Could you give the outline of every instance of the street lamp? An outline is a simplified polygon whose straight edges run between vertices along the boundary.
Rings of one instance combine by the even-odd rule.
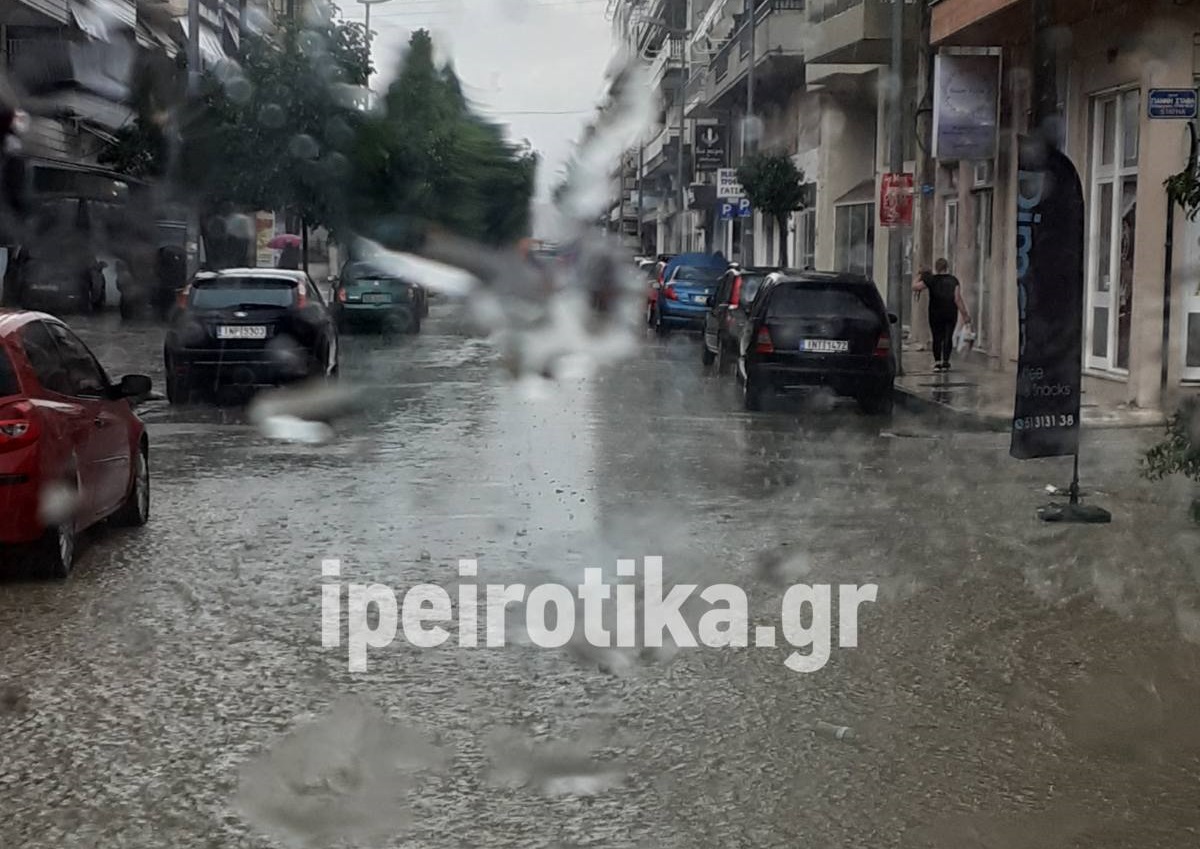
[[[371,6],[381,3],[388,2],[388,0],[355,0],[365,7],[365,13],[364,22],[368,63],[370,65],[371,57],[371,35],[370,22]],[[369,86],[369,77],[368,79],[368,88]]]

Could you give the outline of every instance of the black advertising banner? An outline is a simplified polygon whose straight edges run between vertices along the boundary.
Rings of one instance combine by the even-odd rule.
[[[1019,334],[1018,372],[1010,454],[1019,459],[1072,455],[1078,452],[1080,428],[1084,294],[1084,204],[1080,180],[1074,166],[1064,154],[1030,139],[1020,140],[1017,210],[1017,267]]]

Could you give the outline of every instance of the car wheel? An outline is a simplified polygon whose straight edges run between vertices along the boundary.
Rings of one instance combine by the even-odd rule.
[[[863,412],[869,415],[890,415],[893,410],[893,394],[890,387],[880,393],[863,394],[857,397],[858,404]]]
[[[146,524],[149,518],[150,504],[150,473],[147,447],[143,444],[139,449],[135,463],[134,475],[129,494],[121,506],[112,518],[114,524],[126,527],[138,527]]]
[[[43,575],[54,580],[65,580],[69,575],[74,564],[76,549],[76,533],[73,519],[69,519],[46,529],[41,539],[36,543],[32,554],[34,565]]]
[[[172,360],[168,358],[165,364],[166,370],[166,392],[169,403],[173,405],[186,404],[190,399],[192,389],[191,382],[188,377],[177,374]]]
[[[748,371],[746,377],[743,383],[743,402],[745,410],[750,411],[757,411],[761,410],[762,404],[762,391],[758,383]]]
[[[656,335],[660,337],[666,337],[670,331],[668,326],[663,322],[661,312],[657,306],[654,308],[654,316],[653,325]]]
[[[723,342],[719,342],[717,351],[715,355],[715,370],[718,376],[724,376],[728,374],[730,365],[730,356],[727,350],[727,345]]]
[[[709,349],[706,341],[702,339],[701,341],[702,347],[702,362],[704,366],[711,366],[716,358],[716,354]]]

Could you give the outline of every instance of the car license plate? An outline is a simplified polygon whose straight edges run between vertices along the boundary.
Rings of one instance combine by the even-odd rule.
[[[703,304],[707,303],[708,296],[704,295],[697,295],[693,297],[693,301],[699,304]]]
[[[392,297],[390,293],[367,293],[362,296],[363,303],[391,303]]]
[[[843,353],[848,351],[849,347],[848,341],[844,340],[808,339],[803,339],[800,343],[800,348],[801,352],[812,353]]]
[[[217,339],[265,339],[267,336],[267,326],[255,326],[245,325],[243,326],[218,326],[217,331]]]

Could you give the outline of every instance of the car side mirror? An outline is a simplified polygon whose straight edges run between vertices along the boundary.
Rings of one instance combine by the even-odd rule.
[[[140,374],[129,374],[122,377],[119,383],[113,387],[113,395],[118,398],[136,398],[149,395],[152,389],[152,382],[150,377]]]
[[[889,322],[894,325],[899,323],[899,317],[894,313],[888,312],[888,318]]]

